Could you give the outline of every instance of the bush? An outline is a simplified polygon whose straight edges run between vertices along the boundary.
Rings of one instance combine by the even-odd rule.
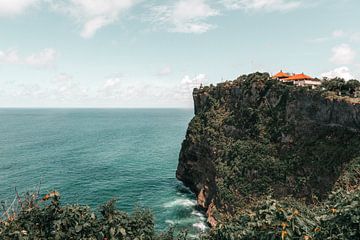
[[[100,207],[100,214],[94,213],[88,206],[72,205],[60,206],[60,195],[56,192],[46,195],[51,197],[40,199],[31,199],[32,204],[21,204],[17,212],[5,219],[0,221],[0,239],[58,239],[129,239],[148,240],[156,238],[154,227],[154,221],[152,213],[148,210],[138,208],[130,215],[117,209],[115,205],[116,201],[112,200]],[[24,200],[18,199],[19,202],[28,203],[30,199],[26,197]]]
[[[315,215],[308,208],[301,204],[289,199],[286,201],[278,201],[269,197],[255,203],[247,209],[244,209],[225,220],[225,222],[221,223],[217,229],[211,232],[208,239],[227,240],[240,239],[249,240],[255,239],[259,240],[274,239],[301,239],[314,237],[319,224],[315,219]]]
[[[321,219],[321,230],[318,235],[316,239],[341,240],[347,240],[360,239],[360,188],[354,191],[348,192],[343,190],[339,190],[333,193],[329,196],[329,200],[324,204],[320,212],[321,216],[318,218]]]
[[[327,90],[339,93],[341,93],[341,95],[352,96],[353,96],[356,91],[360,89],[360,82],[357,80],[350,80],[346,82],[344,79],[340,78],[335,78],[331,79],[325,79],[322,83],[322,87]]]

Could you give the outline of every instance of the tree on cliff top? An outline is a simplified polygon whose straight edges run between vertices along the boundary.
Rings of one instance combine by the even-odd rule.
[[[353,96],[355,92],[359,90],[360,88],[360,83],[358,80],[352,79],[354,80],[345,81],[344,79],[340,78],[334,78],[332,79],[324,79],[324,81],[322,83],[322,87],[327,90],[335,92],[340,93],[343,95],[349,96]]]

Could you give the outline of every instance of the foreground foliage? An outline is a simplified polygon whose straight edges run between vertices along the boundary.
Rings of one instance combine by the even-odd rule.
[[[166,240],[181,239],[181,236],[174,238],[174,231],[171,229],[165,233],[156,234],[154,228],[154,219],[152,214],[149,210],[137,208],[130,215],[117,209],[115,200],[112,200],[100,207],[100,213],[98,214],[92,211],[89,206],[71,205],[61,206],[59,193],[53,192],[46,195],[43,199],[39,199],[32,194],[26,195],[24,199],[18,198],[20,205],[17,211],[7,215],[5,219],[0,220],[0,239],[6,240],[23,239],[86,239],[103,240],[107,239],[146,240],[153,240],[162,239]]]
[[[351,191],[339,190],[330,194],[329,199],[318,205],[308,206],[290,198],[279,201],[269,197],[259,199],[243,208],[236,209],[233,214],[224,215],[219,225],[208,233],[198,237],[203,240],[232,240],[236,239],[251,240],[293,239],[314,240],[330,239],[347,240],[360,239],[360,188]],[[137,209],[130,215],[116,209],[114,199],[100,207],[100,215],[95,214],[88,206],[71,205],[61,206],[58,196],[54,196],[49,203],[45,204],[40,201],[24,201],[20,211],[16,217],[0,221],[0,239],[91,239],[102,240],[109,239],[144,240],[182,240],[191,239],[184,233],[176,235],[173,228],[164,233],[156,233],[154,229],[154,220],[150,210]]]
[[[239,210],[237,213],[231,216],[225,216],[217,228],[209,233],[208,239],[226,240],[241,239],[248,240],[257,239],[261,240],[282,239],[301,239],[305,240],[316,239],[321,240],[325,239],[332,240],[336,239],[341,240],[347,240],[360,239],[360,189],[350,192],[340,190],[332,193],[326,201],[318,206],[307,206],[291,199],[279,201],[271,198],[266,198],[258,201],[248,208]]]

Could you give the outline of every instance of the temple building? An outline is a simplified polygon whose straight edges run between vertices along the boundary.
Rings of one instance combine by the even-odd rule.
[[[280,72],[276,74],[271,78],[276,79],[277,79],[282,82],[295,85],[298,86],[315,88],[321,85],[321,81],[318,79],[316,79],[304,74],[305,73],[297,74],[288,74],[281,71]]]
[[[271,77],[274,79],[278,79],[280,80],[285,79],[290,77],[291,75],[287,73],[284,73],[281,69],[281,71],[273,76]]]

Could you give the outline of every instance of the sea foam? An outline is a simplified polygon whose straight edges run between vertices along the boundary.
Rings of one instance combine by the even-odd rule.
[[[199,218],[201,221],[205,221],[206,219],[204,215],[205,214],[196,210],[194,210],[190,213],[193,215],[199,217]]]
[[[170,225],[174,225],[175,223],[175,222],[171,220],[167,220],[164,222]]]
[[[165,203],[164,206],[166,208],[170,208],[178,206],[188,207],[192,207],[196,205],[196,201],[194,200],[186,199],[180,198],[182,199],[177,199],[173,201]]]
[[[204,222],[196,222],[198,223],[194,223],[192,226],[204,232],[207,228],[208,228]]]

